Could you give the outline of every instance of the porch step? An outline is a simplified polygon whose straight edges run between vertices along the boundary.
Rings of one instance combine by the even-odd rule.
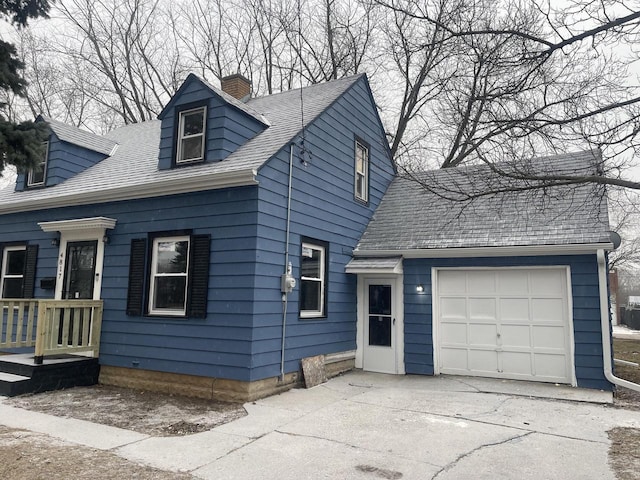
[[[0,372],[0,395],[11,396],[19,395],[28,391],[28,384],[31,379],[25,376],[2,372]]]
[[[29,393],[33,393],[82,386],[94,385],[98,382],[99,364],[97,359],[70,355],[64,355],[57,357],[45,357],[43,365],[35,365],[33,361],[33,354],[0,355],[0,395],[13,396]]]

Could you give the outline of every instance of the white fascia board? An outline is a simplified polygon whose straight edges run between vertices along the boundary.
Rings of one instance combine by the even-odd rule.
[[[84,218],[68,220],[44,222],[37,223],[44,232],[61,232],[94,229],[113,229],[116,224],[116,220],[108,217],[92,217],[88,218]]]
[[[384,257],[401,255],[405,258],[450,258],[521,256],[575,255],[588,254],[595,254],[598,249],[613,250],[613,243],[597,243],[595,244],[540,245],[522,246],[488,247],[450,248],[428,249],[393,250],[358,250],[353,252],[353,257]]]
[[[131,200],[172,195],[240,186],[258,185],[256,169],[250,169],[233,172],[204,174],[196,177],[173,178],[162,181],[155,181],[147,184],[135,185],[129,185],[122,187],[96,189],[79,193],[74,193],[47,198],[32,199],[21,202],[11,203],[0,207],[0,214],[5,214],[81,205],[107,203],[116,201]]]

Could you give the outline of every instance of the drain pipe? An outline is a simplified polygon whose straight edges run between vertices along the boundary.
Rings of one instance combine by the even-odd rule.
[[[613,384],[627,388],[635,391],[640,392],[640,385],[617,377],[613,374],[612,363],[611,337],[610,333],[609,312],[609,302],[607,286],[607,269],[605,253],[603,249],[598,249],[597,253],[599,284],[601,323],[604,370],[605,378]]]
[[[286,324],[288,301],[288,295],[296,284],[291,275],[292,267],[289,258],[290,229],[291,211],[292,183],[293,162],[294,148],[295,144],[292,142],[290,145],[289,170],[288,184],[287,205],[286,231],[285,242],[285,257],[284,272],[281,278],[281,285],[283,312],[282,325],[281,354],[280,377],[280,381],[284,383],[285,373],[285,350]]]

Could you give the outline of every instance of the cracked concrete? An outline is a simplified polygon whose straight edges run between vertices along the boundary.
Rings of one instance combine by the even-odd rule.
[[[394,376],[352,372],[309,390],[295,390],[247,404],[247,416],[209,431],[182,437],[153,437],[76,420],[58,418],[10,407],[0,402],[0,424],[39,432],[79,444],[109,451],[135,462],[174,472],[189,472],[194,478],[207,479],[366,479],[386,478],[451,480],[456,479],[615,479],[607,463],[608,439],[606,431],[616,426],[640,428],[640,417],[637,412],[617,409],[610,406],[611,395],[607,393],[547,385],[463,377]]]

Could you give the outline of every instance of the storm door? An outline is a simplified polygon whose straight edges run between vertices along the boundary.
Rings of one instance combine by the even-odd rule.
[[[365,308],[363,364],[363,370],[385,373],[397,373],[396,356],[396,330],[395,326],[396,322],[393,302],[394,294],[394,281],[372,280],[366,281],[365,290]]]
[[[97,241],[78,241],[67,243],[62,299],[93,299],[93,291],[95,282],[96,264]]]

